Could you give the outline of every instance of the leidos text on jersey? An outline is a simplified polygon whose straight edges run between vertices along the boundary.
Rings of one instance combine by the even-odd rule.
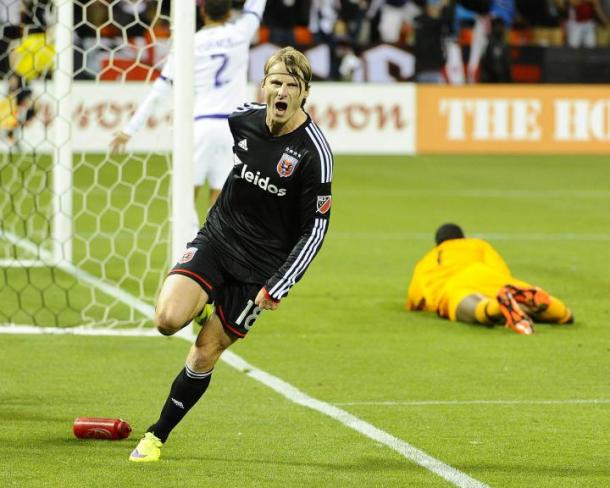
[[[260,171],[253,172],[248,170],[248,165],[243,163],[242,169],[240,175],[241,178],[266,191],[272,194],[276,195],[280,197],[286,195],[287,191],[285,188],[279,188],[272,184],[269,184],[270,178],[269,176],[264,178],[260,178]]]

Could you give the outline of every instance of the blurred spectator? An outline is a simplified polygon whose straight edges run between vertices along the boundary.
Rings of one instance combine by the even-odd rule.
[[[336,45],[336,52],[338,60],[338,67],[339,79],[342,81],[363,81],[363,62],[356,54],[354,47],[356,43],[350,36],[347,30],[347,23],[338,21],[335,27]]]
[[[74,0],[74,45],[74,70],[76,79],[115,79],[119,77],[142,80],[147,79],[154,73],[153,67],[159,65],[167,55],[170,29],[167,14],[168,4],[163,0],[121,0],[117,2],[110,2],[106,0]]]
[[[595,47],[596,42],[595,17],[606,27],[610,26],[610,22],[600,7],[599,0],[570,0],[567,4],[567,0],[563,0],[563,7],[568,9],[568,19],[566,23],[566,30],[567,44],[571,47],[575,48],[582,47]]]
[[[504,21],[498,17],[492,20],[491,25],[491,34],[485,51],[481,60],[480,71],[480,81],[484,83],[507,83],[512,82],[510,49],[506,41],[506,30]]]
[[[24,88],[28,82],[36,78],[45,77],[50,73],[53,67],[55,54],[52,33],[47,35],[47,27],[53,16],[52,8],[53,4],[51,0],[21,0],[21,18],[20,39],[9,46],[9,62],[11,71],[23,79],[21,84]]]
[[[492,0],[490,9],[489,14],[491,18],[498,18],[502,20],[506,29],[510,29],[513,24],[516,15],[515,0]]]
[[[111,16],[111,10],[107,2],[99,0],[74,0],[74,40],[75,44],[74,57],[74,71],[76,79],[95,79],[101,68],[101,59],[110,54],[114,46],[112,39],[119,34],[118,29],[110,22]]]
[[[147,15],[147,0],[120,0],[112,5],[112,17],[114,22],[121,30],[121,34],[124,39],[138,37],[142,37],[148,30],[150,23]]]
[[[448,13],[449,15],[448,0],[428,0],[420,4],[421,13],[414,18],[415,38],[414,46],[416,81],[422,83],[440,84],[445,82],[442,72],[445,65],[445,59],[444,40],[449,30]]]
[[[338,23],[345,24],[339,28],[345,32],[345,36],[349,37],[352,43],[355,44],[364,45],[368,43],[367,40],[362,33],[363,22],[368,8],[368,4],[367,0],[340,0],[340,6]],[[336,25],[335,32],[339,29]],[[337,32],[334,33],[339,36]]]
[[[336,80],[340,79],[339,68],[339,59],[335,35],[340,7],[339,0],[312,0],[311,6],[309,27],[317,42],[328,46],[330,67],[329,70],[329,80]]]
[[[295,0],[268,0],[263,17],[263,23],[269,27],[269,38],[270,42],[282,47],[296,45],[294,31],[295,27],[302,25],[307,25],[309,18],[309,3],[305,1]]]
[[[9,47],[12,41],[17,39],[21,36],[20,28],[21,4],[20,0],[0,0],[0,79],[2,79],[10,72],[9,51]]]
[[[55,52],[53,39],[44,32],[31,32],[22,37],[18,44],[10,53],[12,70],[18,75],[28,81],[41,77],[44,78],[51,73],[54,64]]]
[[[467,71],[467,77],[469,82],[475,82],[480,68],[480,61],[485,52],[491,31],[491,19],[497,19],[503,22],[506,27],[510,28],[516,15],[515,0],[492,0],[489,4],[489,13],[481,13],[476,14],[471,43]],[[484,12],[484,10],[479,11]]]
[[[610,46],[610,27],[607,25],[597,25],[597,42],[598,46]],[[601,12],[605,15],[606,18],[610,19],[610,0],[599,0],[599,4]]]
[[[46,32],[47,26],[52,23],[53,15],[52,11],[53,5],[53,0],[22,0],[22,13],[23,35],[26,36],[31,33],[35,33]]]
[[[560,14],[558,10],[556,0],[516,0],[516,7],[518,11],[527,24],[531,26],[533,30],[533,43],[544,46],[558,46],[563,45],[563,35],[560,22]]]
[[[16,74],[12,73],[8,78],[7,89],[7,96],[0,98],[0,141],[4,142],[12,149],[20,149],[20,136],[19,131],[35,116],[35,107],[32,92],[26,81]]]
[[[420,8],[411,0],[381,0],[381,13],[379,28],[381,41],[388,43],[398,43],[401,38],[401,33],[405,25],[410,26],[412,25],[415,17],[421,13]],[[380,0],[376,0],[376,5]]]

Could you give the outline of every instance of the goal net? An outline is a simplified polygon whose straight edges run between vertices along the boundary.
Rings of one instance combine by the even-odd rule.
[[[194,0],[177,0],[173,6],[162,0],[28,0],[1,3],[0,20],[0,245],[0,325],[139,327],[150,325],[154,295],[180,247],[191,237],[192,182],[188,177],[191,171],[192,115],[188,113],[192,88],[188,70],[195,15]],[[176,49],[181,45],[184,67],[176,72],[175,99],[156,110],[144,129],[129,142],[126,153],[116,154],[108,151],[113,136],[128,120],[159,71],[169,50],[171,29],[181,35],[172,39]],[[12,4],[26,4],[21,13],[12,9]]]

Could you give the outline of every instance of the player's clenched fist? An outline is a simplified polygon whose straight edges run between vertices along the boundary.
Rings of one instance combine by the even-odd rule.
[[[254,303],[261,309],[266,310],[275,310],[279,307],[280,301],[273,299],[269,294],[265,288],[262,288],[258,293]]]

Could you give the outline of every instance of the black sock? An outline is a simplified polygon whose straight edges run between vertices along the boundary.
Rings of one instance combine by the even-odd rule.
[[[186,414],[197,402],[205,392],[210,382],[213,369],[205,373],[199,373],[194,371],[186,365],[177,376],[172,384],[170,393],[165,403],[158,421],[146,430],[152,433],[165,443],[170,433]]]

